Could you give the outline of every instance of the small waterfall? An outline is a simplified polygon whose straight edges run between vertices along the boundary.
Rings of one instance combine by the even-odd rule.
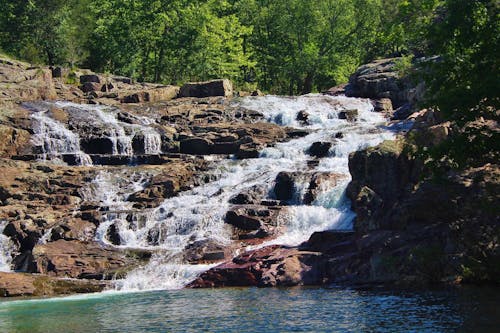
[[[11,266],[12,256],[15,252],[15,248],[13,243],[8,236],[3,235],[3,232],[7,224],[7,221],[0,221],[0,272],[11,272]]]
[[[177,197],[165,200],[159,207],[151,211],[147,215],[141,214],[141,223],[117,223],[120,235],[124,242],[121,246],[149,248],[156,251],[149,264],[128,274],[125,280],[117,281],[117,288],[125,290],[166,289],[182,287],[208,267],[183,263],[181,254],[184,249],[194,242],[208,240],[224,245],[230,243],[230,231],[223,218],[230,206],[228,202],[230,198],[255,185],[262,185],[270,192],[277,174],[282,171],[297,172],[309,175],[319,172],[337,173],[344,177],[333,187],[323,184],[317,191],[317,195],[311,206],[302,205],[300,201],[309,186],[308,180],[296,182],[296,194],[285,214],[281,215],[278,221],[285,231],[281,236],[265,244],[277,244],[296,245],[306,240],[313,232],[331,229],[351,229],[354,216],[344,193],[350,178],[348,167],[348,153],[376,144],[393,137],[392,133],[378,126],[385,121],[381,115],[374,112],[370,101],[343,97],[310,95],[298,97],[280,97],[270,96],[242,99],[241,106],[263,113],[268,121],[311,131],[309,135],[264,149],[259,158],[239,161],[229,160],[221,161],[218,166],[219,180],[200,186]],[[327,157],[321,159],[315,167],[307,163],[313,158],[306,153],[312,144],[320,141],[335,142]],[[341,111],[358,109],[357,121],[351,122],[338,118]],[[297,121],[297,114],[304,111],[310,115],[308,124]]]
[[[76,165],[92,165],[92,158],[82,150],[80,143],[84,135],[92,135],[90,128],[98,129],[96,135],[100,135],[110,140],[112,144],[109,154],[120,156],[132,156],[136,154],[154,155],[161,154],[162,139],[160,134],[154,127],[155,120],[145,117],[133,117],[133,123],[124,122],[118,119],[119,110],[111,107],[77,104],[69,102],[24,103],[24,106],[31,111],[31,117],[33,121],[33,130],[32,143],[35,148],[35,152],[43,162],[49,160],[53,163],[64,164],[65,155],[74,156]],[[65,125],[52,117],[50,111],[52,107],[62,108],[74,121],[72,130],[68,129]],[[134,152],[134,139],[138,140],[138,146],[142,147],[139,152]]]
[[[62,155],[69,154],[74,155],[78,165],[92,165],[92,161],[89,155],[85,154],[80,147],[80,139],[77,134],[69,130],[62,124],[49,116],[49,110],[46,106],[42,106],[31,104],[25,104],[25,107],[32,111],[33,129],[34,133],[32,136],[32,144],[39,149],[38,154],[43,161],[50,160],[56,163],[64,163],[62,159]]]

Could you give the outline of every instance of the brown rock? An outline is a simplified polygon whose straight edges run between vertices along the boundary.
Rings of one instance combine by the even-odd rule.
[[[59,279],[43,275],[34,275],[18,273],[8,273],[0,272],[0,297],[38,296],[52,296],[73,294],[80,293],[93,293],[102,291],[107,285],[107,283],[88,280],[83,281],[79,280]]]

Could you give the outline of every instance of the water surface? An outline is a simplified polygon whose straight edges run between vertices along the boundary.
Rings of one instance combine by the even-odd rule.
[[[0,332],[217,332],[497,332],[500,325],[500,289],[463,288],[458,290],[444,290],[420,292],[357,291],[348,289],[320,288],[265,289],[245,288],[241,289],[202,290],[178,290],[108,295],[88,295],[57,299],[22,301],[6,301],[0,303]]]

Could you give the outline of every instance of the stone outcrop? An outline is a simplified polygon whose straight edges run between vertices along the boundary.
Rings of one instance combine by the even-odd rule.
[[[400,58],[389,58],[377,60],[359,67],[351,77],[348,84],[330,89],[325,93],[332,95],[344,94],[353,97],[371,98],[373,101],[375,111],[384,113],[396,119],[406,119],[409,115],[415,111],[415,106],[423,97],[425,87],[423,83],[416,84],[406,76],[398,72],[398,62],[404,61]]]
[[[15,297],[28,296],[45,297],[63,295],[82,293],[92,293],[99,292],[107,287],[107,283],[100,281],[87,280],[65,279],[61,279],[43,275],[38,275],[19,273],[8,273],[0,272],[0,297]]]
[[[111,248],[106,248],[99,244],[94,242],[89,242],[59,240],[42,245],[36,245],[33,250],[36,272],[51,276],[61,277],[93,279],[110,279],[116,276],[123,276],[124,272],[132,267],[137,266],[140,262],[137,258],[129,255],[125,252]],[[149,258],[147,255],[145,259]]]
[[[205,82],[187,83],[180,88],[179,97],[192,97],[201,98],[213,96],[233,97],[233,90],[232,83],[226,79],[221,80],[214,80]]]

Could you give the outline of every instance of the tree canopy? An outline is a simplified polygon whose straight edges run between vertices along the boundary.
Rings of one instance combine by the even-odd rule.
[[[188,81],[225,77],[230,78],[242,87],[258,87],[268,92],[284,94],[298,94],[316,91],[345,82],[358,65],[378,57],[405,55],[425,56],[440,55],[442,59],[439,72],[443,79],[432,82],[436,91],[457,91],[478,89],[491,97],[498,80],[490,74],[497,71],[498,47],[498,2],[493,0],[320,0],[313,1],[293,0],[31,0],[0,0],[0,48],[5,52],[32,62],[86,67],[98,71],[127,75],[143,81],[179,84]],[[457,93],[456,103],[462,103],[469,94]]]

